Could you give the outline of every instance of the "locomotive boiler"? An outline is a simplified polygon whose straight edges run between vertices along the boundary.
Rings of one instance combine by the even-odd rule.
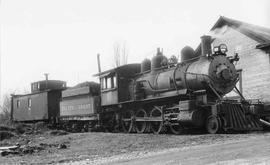
[[[170,95],[168,92],[170,91],[186,93],[193,91],[197,91],[204,90],[208,93],[208,97],[212,96],[212,99],[216,99],[216,97],[220,97],[230,92],[234,88],[237,81],[238,76],[235,67],[233,63],[237,59],[229,59],[226,55],[226,45],[222,45],[216,48],[215,54],[212,54],[211,43],[211,36],[203,36],[201,50],[202,48],[202,54],[196,56],[195,53],[191,48],[187,47],[182,51],[182,62],[178,64],[168,61],[166,57],[158,50],[157,55],[153,57],[152,62],[145,60],[142,64],[142,74],[135,79],[137,86],[140,86],[144,87],[144,93],[146,98],[150,97],[154,97],[157,95],[161,95],[165,96]],[[135,93],[139,94],[140,92],[135,90]],[[141,89],[137,87],[137,90]],[[136,96],[140,99],[140,96]]]

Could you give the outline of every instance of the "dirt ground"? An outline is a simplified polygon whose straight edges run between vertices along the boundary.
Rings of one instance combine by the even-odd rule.
[[[206,156],[213,151],[214,154],[223,151],[229,151],[223,155],[232,160],[236,160],[235,154],[240,154],[245,152],[245,144],[249,145],[249,150],[255,149],[257,158],[260,155],[265,157],[266,151],[270,153],[270,139],[270,133],[257,132],[241,134],[218,134],[214,135],[204,134],[199,134],[171,135],[165,134],[161,135],[147,134],[103,133],[94,132],[88,133],[59,133],[48,130],[42,133],[17,135],[5,140],[0,141],[0,146],[18,145],[23,149],[11,154],[0,157],[0,164],[28,164],[32,163],[43,164],[56,164],[60,163],[73,164],[109,164],[113,163],[132,164],[158,164],[163,163],[154,161],[161,157],[159,154],[161,153],[165,154],[163,164],[182,164],[182,160],[189,160],[188,163],[197,164],[201,164],[199,160],[190,159],[194,154],[198,157],[202,157],[203,164],[226,160],[221,154],[215,159]],[[261,150],[255,146],[268,147]],[[233,146],[237,146],[235,150],[230,150]],[[179,157],[179,153],[184,156]],[[232,146],[226,148],[229,144]],[[242,150],[237,149],[242,147]],[[198,150],[202,152],[196,152]]]
[[[129,158],[122,158],[118,156],[113,157],[109,160],[104,159],[92,163],[92,164],[115,165],[140,165],[144,164],[151,165],[180,165],[188,165],[192,164],[199,165],[225,165],[229,164],[238,165],[250,165],[248,164],[265,165],[270,164],[270,136],[264,137],[248,138],[244,140],[228,141],[224,141],[223,143],[205,144],[188,147],[177,148],[165,150],[157,152],[150,152],[145,155],[134,156]],[[89,161],[80,161],[72,164],[89,164]]]

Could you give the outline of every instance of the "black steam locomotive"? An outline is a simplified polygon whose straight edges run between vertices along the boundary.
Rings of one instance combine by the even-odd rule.
[[[191,47],[186,47],[182,50],[181,55],[182,62],[178,63],[174,58],[167,59],[159,49],[151,61],[147,59],[140,64],[130,64],[122,66],[96,74],[100,79],[100,84],[90,83],[85,83],[69,89],[63,90],[59,105],[59,113],[55,116],[62,127],[73,130],[76,129],[83,130],[95,129],[100,128],[112,131],[136,132],[139,133],[151,132],[158,134],[168,130],[175,134],[181,134],[184,129],[190,127],[205,128],[208,133],[217,133],[218,131],[239,130],[261,130],[262,126],[259,120],[258,110],[263,107],[259,104],[251,104],[246,101],[235,86],[238,80],[238,75],[233,62],[240,60],[237,55],[228,57],[226,54],[227,50],[226,45],[222,44],[214,48],[213,53],[212,52],[210,36],[203,36],[201,44],[201,52],[198,56]],[[223,96],[234,89],[236,89],[241,97],[241,101],[224,99]],[[16,106],[16,101],[13,101],[13,105]],[[21,98],[17,96],[12,100]],[[17,112],[13,110],[13,115]]]

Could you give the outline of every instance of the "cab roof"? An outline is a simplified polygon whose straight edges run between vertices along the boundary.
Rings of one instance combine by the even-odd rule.
[[[139,63],[135,63],[133,64],[128,64],[124,65],[108,70],[95,74],[94,76],[103,77],[107,76],[114,73],[117,73],[118,76],[131,77],[132,77],[137,74],[140,73],[141,67],[140,69],[141,65]]]

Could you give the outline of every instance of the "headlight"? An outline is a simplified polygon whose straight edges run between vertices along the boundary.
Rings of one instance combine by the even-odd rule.
[[[219,51],[219,46],[217,46],[213,48],[214,53],[218,53]]]
[[[224,44],[220,44],[219,47],[221,53],[226,53],[227,51],[227,46]]]

